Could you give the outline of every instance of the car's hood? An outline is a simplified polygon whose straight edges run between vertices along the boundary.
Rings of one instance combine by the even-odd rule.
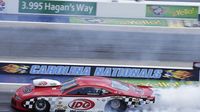
[[[35,87],[32,85],[26,85],[28,86],[23,86],[19,88],[16,92],[16,95],[22,98],[22,97],[25,98],[29,98],[39,96],[57,96],[61,94],[60,88],[59,86],[53,87]]]

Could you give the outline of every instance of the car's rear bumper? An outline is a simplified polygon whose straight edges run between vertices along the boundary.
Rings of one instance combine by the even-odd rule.
[[[138,105],[149,104],[155,103],[155,99],[142,98],[140,100],[139,98]]]
[[[155,96],[150,96],[152,97],[149,97],[146,99],[153,103],[155,103]]]

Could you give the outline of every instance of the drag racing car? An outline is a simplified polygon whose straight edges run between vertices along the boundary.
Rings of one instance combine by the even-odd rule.
[[[115,80],[108,78],[100,77],[86,76],[78,77],[68,81],[62,84],[59,81],[47,79],[39,79],[33,80],[33,84],[23,86],[18,89],[17,90],[11,101],[11,106],[16,109],[21,111],[36,112],[125,112],[127,108],[133,108],[137,106],[156,102],[154,98],[152,89],[148,86],[142,86],[134,85]]]

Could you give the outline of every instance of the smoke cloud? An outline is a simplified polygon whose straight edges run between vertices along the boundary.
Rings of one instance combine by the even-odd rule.
[[[144,106],[142,110],[138,111],[139,112],[200,112],[200,85],[198,86],[183,86],[179,88],[175,88],[163,89],[159,90],[157,96],[156,100],[157,100],[155,104],[147,105]],[[137,112],[137,109],[136,111],[133,112]]]

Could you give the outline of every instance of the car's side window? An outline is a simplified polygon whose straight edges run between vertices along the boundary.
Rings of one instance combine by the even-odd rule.
[[[85,89],[82,88],[78,88],[80,89],[76,89],[68,93],[68,94],[73,95],[85,95],[84,91],[83,90]]]
[[[80,88],[72,91],[67,94],[72,95],[99,95],[97,96],[102,95],[108,94],[110,93],[106,90],[98,88],[88,87],[83,87],[85,88]]]

